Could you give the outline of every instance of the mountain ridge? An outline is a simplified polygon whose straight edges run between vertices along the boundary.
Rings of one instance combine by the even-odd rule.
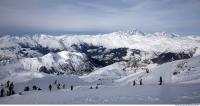
[[[185,59],[190,58],[194,56],[198,56],[200,53],[200,40],[199,42],[200,37],[196,36],[180,36],[175,34],[171,34],[164,32],[156,32],[152,34],[146,34],[140,31],[136,30],[132,30],[128,31],[122,31],[114,32],[106,34],[98,35],[75,35],[71,36],[63,35],[59,36],[47,35],[42,34],[33,36],[6,36],[0,37],[0,43],[1,41],[0,50],[0,65],[5,65],[15,61],[20,61],[26,59],[30,60],[34,58],[40,58],[41,62],[44,55],[51,59],[51,56],[58,55],[62,52],[68,52],[72,54],[77,53],[85,55],[85,59],[81,59],[80,63],[89,62],[90,65],[85,65],[91,69],[89,72],[93,69],[98,68],[104,67],[116,63],[114,62],[126,61],[126,62],[130,61],[134,62],[136,58],[134,57],[139,57],[137,61],[143,63],[148,64],[152,63],[163,64],[163,63],[181,59]],[[52,66],[56,69],[59,67],[53,65],[46,68],[50,69]],[[57,72],[63,72],[63,70],[66,70],[66,63],[64,68]],[[45,64],[43,64],[38,67],[33,69],[38,71],[40,67]],[[74,67],[79,67],[77,63]],[[80,68],[74,70],[77,72]],[[63,56],[62,59],[66,59]],[[25,62],[21,64],[27,64]],[[69,63],[67,66],[69,69]],[[52,61],[57,62],[53,59]],[[55,59],[60,59],[59,57]]]

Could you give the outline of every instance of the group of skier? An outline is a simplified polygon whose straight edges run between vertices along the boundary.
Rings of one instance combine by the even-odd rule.
[[[56,87],[58,90],[61,89],[61,84],[57,82],[59,81],[55,80],[54,83],[55,86],[56,84]],[[49,91],[53,90],[52,89],[52,84],[49,84]],[[71,91],[72,91],[74,87],[73,86],[72,84],[70,87]],[[65,89],[65,84],[63,84],[62,87],[62,89]]]
[[[5,87],[2,83],[1,85],[2,87],[0,93],[1,91],[1,95],[0,96],[2,97],[6,95],[9,96],[15,94],[14,87],[14,83],[9,81],[9,79],[6,83],[6,85]]]
[[[15,94],[14,87],[14,86],[13,82],[10,82],[9,80],[6,82],[6,86],[5,86],[2,84],[0,85],[5,87],[3,87],[1,89],[1,96],[0,94],[1,97],[5,96],[5,92],[7,96],[9,96]],[[56,87],[58,90],[61,89],[61,84],[56,81],[58,80],[55,80],[54,83],[55,86],[56,84]],[[159,81],[159,85],[162,85],[163,83],[162,76],[160,76]],[[141,78],[139,81],[139,85],[143,85],[143,81]],[[52,84],[49,84],[49,91],[53,90],[52,89]],[[71,92],[72,91],[73,91],[74,86],[72,84],[70,87]],[[134,81],[133,79],[133,86],[135,86],[137,84],[135,79]],[[63,84],[62,87],[62,89],[65,89],[65,84]],[[98,85],[94,88],[98,89]],[[93,89],[92,85],[90,88],[91,89]]]
[[[139,85],[143,85],[142,79],[139,80]],[[137,85],[136,84],[136,80],[133,80],[133,86]]]
[[[159,81],[159,85],[162,85],[163,83],[162,76],[160,76]],[[139,80],[139,85],[143,85],[142,79]],[[137,85],[136,84],[136,80],[133,80],[133,86]]]
[[[0,93],[1,91],[0,97],[4,97],[5,95],[9,96],[15,94],[14,87],[14,83],[9,81],[9,79],[4,86],[4,84],[1,84],[1,88]],[[55,86],[56,84],[56,87],[58,90],[61,89],[61,84],[56,81],[58,80],[55,80],[54,83]],[[32,88],[34,89],[32,90],[43,90],[41,88],[36,86],[35,84]],[[24,91],[29,91],[30,90],[29,86],[26,86],[24,89]],[[51,91],[53,86],[52,84],[49,84],[49,91]],[[72,84],[70,87],[71,92],[72,90],[73,92],[74,87]],[[65,89],[65,84],[63,84],[62,87],[62,89]]]
[[[95,88],[96,89],[100,88],[98,86],[98,83]],[[93,89],[92,85],[89,89]]]

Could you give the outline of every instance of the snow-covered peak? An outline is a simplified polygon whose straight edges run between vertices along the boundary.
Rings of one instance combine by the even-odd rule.
[[[179,36],[175,34],[171,34],[164,32],[157,32],[153,34],[144,34],[143,32],[133,29],[135,30],[122,31],[105,34],[99,35],[65,35],[59,36],[47,35],[41,34],[43,35],[12,37],[14,36],[8,36],[0,37],[0,41],[1,43],[0,48],[17,47],[15,46],[20,47],[20,44],[22,44],[34,46],[38,46],[38,45],[42,47],[52,49],[67,50],[71,49],[71,46],[75,44],[79,44],[84,43],[93,45],[98,46],[102,46],[109,49],[118,48],[124,48],[137,49],[149,52],[179,52],[187,50],[189,50],[200,47],[199,37],[189,36]]]
[[[172,33],[171,35],[171,33],[163,32],[156,32],[152,34],[155,36],[168,37],[172,38],[175,37],[179,37],[180,35]]]
[[[110,33],[112,34],[121,35],[122,36],[126,36],[137,35],[144,36],[145,34],[143,32],[136,29],[131,29],[133,30],[121,31]]]

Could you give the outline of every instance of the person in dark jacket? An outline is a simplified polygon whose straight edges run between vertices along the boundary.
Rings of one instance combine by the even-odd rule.
[[[9,95],[10,97],[9,92],[10,91],[6,91],[8,97]]]
[[[51,83],[49,86],[49,90],[51,91],[52,87]]]
[[[24,89],[24,91],[29,91],[29,86],[26,86]]]
[[[134,79],[133,84],[134,87],[136,85],[136,81]]]
[[[140,85],[143,85],[142,79],[140,79]]]
[[[12,93],[13,88],[11,86],[7,89],[9,89],[9,95],[13,94]]]
[[[12,81],[9,87],[9,95],[12,95],[13,93],[14,85]]]
[[[57,84],[57,80],[55,80],[54,82],[55,86]]]
[[[65,84],[63,84],[62,88],[65,89]]]
[[[60,82],[57,86],[57,89],[60,89]]]
[[[13,89],[14,87],[14,85],[12,81],[10,85]]]
[[[73,89],[73,85],[71,85],[71,92]]]
[[[96,89],[98,89],[98,85],[97,84]]]
[[[146,73],[149,73],[149,69],[146,69]]]
[[[7,89],[10,85],[10,81],[8,79],[7,83],[7,87],[6,85]]]
[[[159,85],[163,85],[162,84],[163,80],[162,82],[162,77],[160,75]]]
[[[12,89],[12,95],[16,94],[15,93],[14,89],[13,91]]]
[[[1,91],[1,95],[0,96],[3,97],[4,95],[4,89],[2,87]]]
[[[38,91],[42,90],[39,86]]]

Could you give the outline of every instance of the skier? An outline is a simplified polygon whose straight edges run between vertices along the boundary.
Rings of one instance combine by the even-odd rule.
[[[14,85],[12,81],[9,87],[9,93],[11,96],[14,88]]]
[[[143,85],[142,79],[140,79],[140,85]]]
[[[33,90],[37,90],[37,86],[35,84],[32,88]]]
[[[159,83],[160,81],[159,85],[162,85],[162,81],[163,83],[162,78],[160,75],[160,78]]]
[[[97,84],[96,89],[98,89],[98,85]]]
[[[149,69],[147,67],[146,72],[147,73],[149,73]]]
[[[57,89],[60,89],[60,84],[58,84],[57,87]]]
[[[55,80],[54,84],[57,84],[57,80]]]
[[[51,83],[49,86],[49,90],[51,91],[52,87]]]
[[[11,93],[13,96],[15,93],[15,91],[13,89]]]
[[[10,83],[9,79],[7,82],[7,89],[9,87]]]
[[[26,86],[24,89],[24,91],[29,91],[29,86]]]
[[[91,89],[93,89],[92,85],[90,88]]]
[[[2,87],[1,92],[1,97],[5,96],[4,95],[4,89]]]
[[[7,96],[11,96],[9,94],[9,91],[5,91],[7,92]]]
[[[134,79],[133,84],[134,87],[136,85],[136,81]]]
[[[10,85],[11,86],[14,88],[14,85],[12,81]]]
[[[65,84],[63,84],[62,88],[65,89]]]
[[[71,85],[71,92],[73,89],[73,85]]]
[[[13,88],[10,86],[9,89],[9,95],[13,94],[12,93]]]

